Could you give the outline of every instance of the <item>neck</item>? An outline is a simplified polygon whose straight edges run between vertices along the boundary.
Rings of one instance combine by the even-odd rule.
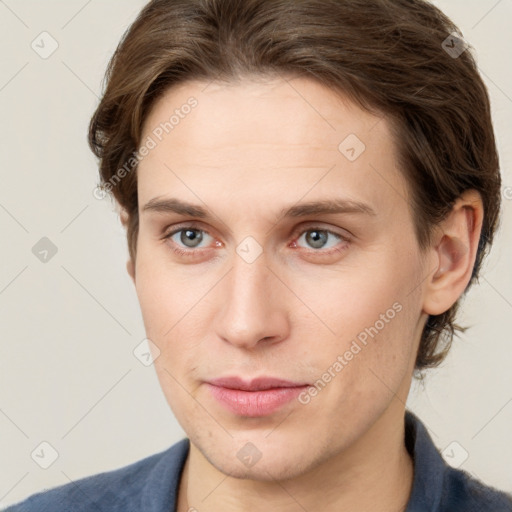
[[[215,512],[256,512],[264,508],[279,512],[301,512],[308,510],[359,512],[374,511],[377,503],[380,512],[402,512],[406,509],[413,483],[413,462],[405,446],[403,404],[395,401],[371,428],[348,449],[338,453],[314,468],[296,478],[274,482],[232,478],[216,469],[192,443],[183,471],[178,494],[178,512],[188,512],[192,510]]]

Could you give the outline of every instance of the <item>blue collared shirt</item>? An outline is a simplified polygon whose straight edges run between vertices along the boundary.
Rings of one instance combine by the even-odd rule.
[[[116,470],[96,474],[31,496],[25,500],[8,508],[3,512],[175,512],[180,478],[189,450],[189,439],[185,438],[163,451]],[[512,512],[512,496],[485,485],[462,470],[452,468],[444,461],[423,424],[411,411],[405,411],[405,440],[406,446],[414,461],[414,472],[413,485],[406,512]]]

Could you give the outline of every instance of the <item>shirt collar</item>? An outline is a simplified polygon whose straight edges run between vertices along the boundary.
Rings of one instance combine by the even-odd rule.
[[[414,468],[413,486],[407,508],[405,512],[433,512],[437,511],[441,500],[443,484],[447,466],[438,451],[424,425],[415,414],[406,409],[405,416],[405,440],[406,446],[413,460]]]
[[[190,446],[190,442],[188,438],[184,438],[176,443],[166,450],[155,466],[153,467],[142,492],[140,506],[139,510],[143,510],[146,512],[175,512],[180,481]]]

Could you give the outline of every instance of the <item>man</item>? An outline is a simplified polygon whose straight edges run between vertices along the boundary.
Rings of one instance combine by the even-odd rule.
[[[404,408],[413,375],[440,363],[449,349],[458,301],[477,276],[485,250],[490,246],[498,218],[500,179],[487,93],[471,56],[449,20],[431,4],[416,0],[154,0],[146,6],[121,42],[110,64],[106,90],[90,126],[90,145],[100,159],[101,187],[115,196],[127,231],[130,255],[127,267],[137,292],[157,374],[168,403],[188,437],[169,449],[119,470],[103,473],[35,495],[9,511],[260,511],[512,511],[512,498],[445,465],[420,420]]]

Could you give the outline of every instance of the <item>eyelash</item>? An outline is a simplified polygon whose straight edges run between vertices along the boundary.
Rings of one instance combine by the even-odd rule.
[[[305,233],[315,231],[323,232],[334,236],[340,239],[341,242],[350,243],[350,238],[339,233],[317,226],[313,226],[298,232],[298,236],[296,238],[294,232],[294,241]],[[162,237],[164,240],[171,239],[174,235],[183,231],[190,230],[198,231],[206,234],[212,236],[208,231],[200,228],[193,224],[180,226]],[[205,249],[181,249],[178,247],[172,245],[172,249],[177,255],[188,257],[194,257],[195,255]],[[317,254],[320,256],[327,256],[343,250],[338,248],[332,248],[328,250],[317,249],[319,250],[312,249],[308,252]]]

